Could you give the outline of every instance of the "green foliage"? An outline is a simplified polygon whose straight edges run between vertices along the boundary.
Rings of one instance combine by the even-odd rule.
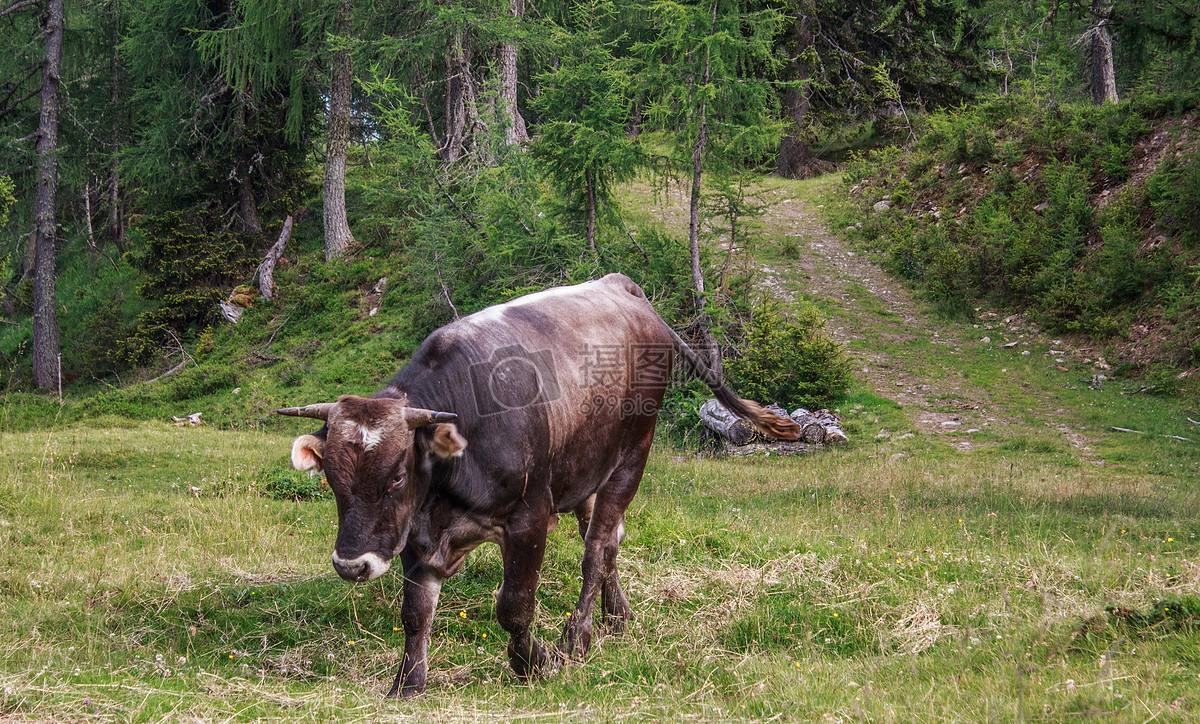
[[[309,472],[296,471],[279,465],[273,465],[262,468],[257,476],[261,482],[263,494],[270,499],[299,502],[332,499],[332,493],[320,475],[314,475]]]
[[[810,408],[829,407],[846,393],[851,380],[849,362],[840,346],[824,333],[824,317],[809,303],[801,303],[786,311],[776,303],[763,303],[756,307],[744,330],[739,353],[726,362],[726,368],[740,395],[765,403],[777,403],[790,410],[798,406]]]
[[[531,150],[543,166],[545,175],[563,199],[578,235],[586,232],[589,202],[597,216],[613,208],[613,184],[628,180],[643,161],[638,143],[627,134],[626,125],[631,114],[633,82],[625,65],[619,62],[613,52],[617,41],[605,36],[612,31],[616,6],[609,0],[593,0],[573,4],[570,9],[574,30],[558,29],[559,59],[557,65],[539,77],[541,91],[531,104],[540,115],[539,131]]]
[[[676,167],[690,170],[693,151],[703,126],[707,140],[702,161],[706,172],[721,172],[757,163],[776,150],[783,126],[778,116],[776,90],[769,80],[781,64],[773,51],[774,39],[784,23],[784,16],[775,8],[751,10],[736,0],[684,3],[664,0],[647,4],[644,19],[653,34],[649,39],[634,43],[631,49],[640,96],[645,99],[645,120],[648,128],[670,131]]]
[[[11,208],[17,202],[14,194],[15,186],[12,180],[6,176],[0,175],[0,225],[7,223]],[[0,269],[4,268],[0,265]]]
[[[1197,255],[1195,230],[1200,219],[1200,153],[1157,127],[1163,104],[1039,107],[1028,98],[1012,97],[933,115],[925,122],[919,142],[906,152],[892,150],[861,159],[852,166],[846,180],[862,194],[857,235],[883,254],[890,269],[919,283],[931,300],[964,315],[981,300],[1023,308],[1051,330],[1084,333],[1103,338],[1121,338],[1137,323],[1159,340],[1137,360],[1144,365],[1157,356],[1179,365],[1194,365],[1198,301],[1193,284]],[[1142,182],[1124,186],[1132,177],[1136,145],[1149,142],[1167,144],[1166,160]],[[911,211],[904,213],[868,211],[883,196]]]
[[[1168,158],[1147,181],[1147,192],[1151,206],[1156,214],[1160,224],[1164,229],[1178,235],[1181,241],[1192,249],[1200,249],[1200,153],[1193,153],[1183,158]]]
[[[219,218],[208,208],[195,208],[184,211],[173,211],[146,218],[134,232],[140,242],[130,258],[134,266],[144,274],[137,292],[155,305],[140,315],[131,336],[125,341],[123,353],[128,363],[148,362],[168,342],[187,336],[218,318],[217,303],[225,298],[235,283],[249,278],[254,264],[252,245],[254,237],[223,229]]]

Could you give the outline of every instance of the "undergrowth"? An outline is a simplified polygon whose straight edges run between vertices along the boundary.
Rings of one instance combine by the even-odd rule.
[[[980,301],[1025,311],[1047,330],[1106,340],[1135,371],[1152,373],[1158,364],[1185,370],[1200,365],[1200,220],[1200,138],[1196,97],[1159,98],[1107,106],[1041,104],[1026,96],[1010,96],[975,106],[931,114],[925,121],[918,141],[906,149],[887,148],[861,157],[849,165],[845,180],[853,202],[838,215],[841,226],[859,243],[880,253],[888,269],[918,284],[931,300],[953,313],[969,316]]]

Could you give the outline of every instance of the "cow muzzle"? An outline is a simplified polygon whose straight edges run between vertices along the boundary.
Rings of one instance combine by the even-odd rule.
[[[390,562],[374,552],[368,552],[352,558],[342,558],[335,549],[332,554],[332,564],[339,576],[348,581],[355,582],[365,582],[375,579],[387,572],[391,566]]]

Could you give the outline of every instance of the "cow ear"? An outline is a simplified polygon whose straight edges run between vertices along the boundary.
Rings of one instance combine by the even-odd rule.
[[[467,445],[467,441],[458,431],[456,426],[452,423],[438,424],[434,427],[430,448],[434,454],[443,459],[447,459],[461,456]]]
[[[300,471],[322,470],[323,447],[324,441],[320,438],[311,434],[298,436],[293,443],[291,453],[291,460],[293,468]]]

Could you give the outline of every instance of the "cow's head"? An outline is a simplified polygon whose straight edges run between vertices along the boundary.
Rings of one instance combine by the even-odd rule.
[[[299,436],[292,445],[291,460],[297,470],[323,471],[335,496],[340,526],[332,555],[333,567],[343,579],[359,582],[375,579],[389,569],[392,558],[405,547],[414,505],[421,492],[411,479],[418,477],[427,485],[431,456],[446,458],[460,456],[467,443],[451,423],[456,414],[409,407],[405,398],[368,398],[344,396],[335,402],[276,410],[278,414],[318,418],[327,423],[318,433]],[[414,451],[415,430],[431,427],[431,433],[418,451]]]

